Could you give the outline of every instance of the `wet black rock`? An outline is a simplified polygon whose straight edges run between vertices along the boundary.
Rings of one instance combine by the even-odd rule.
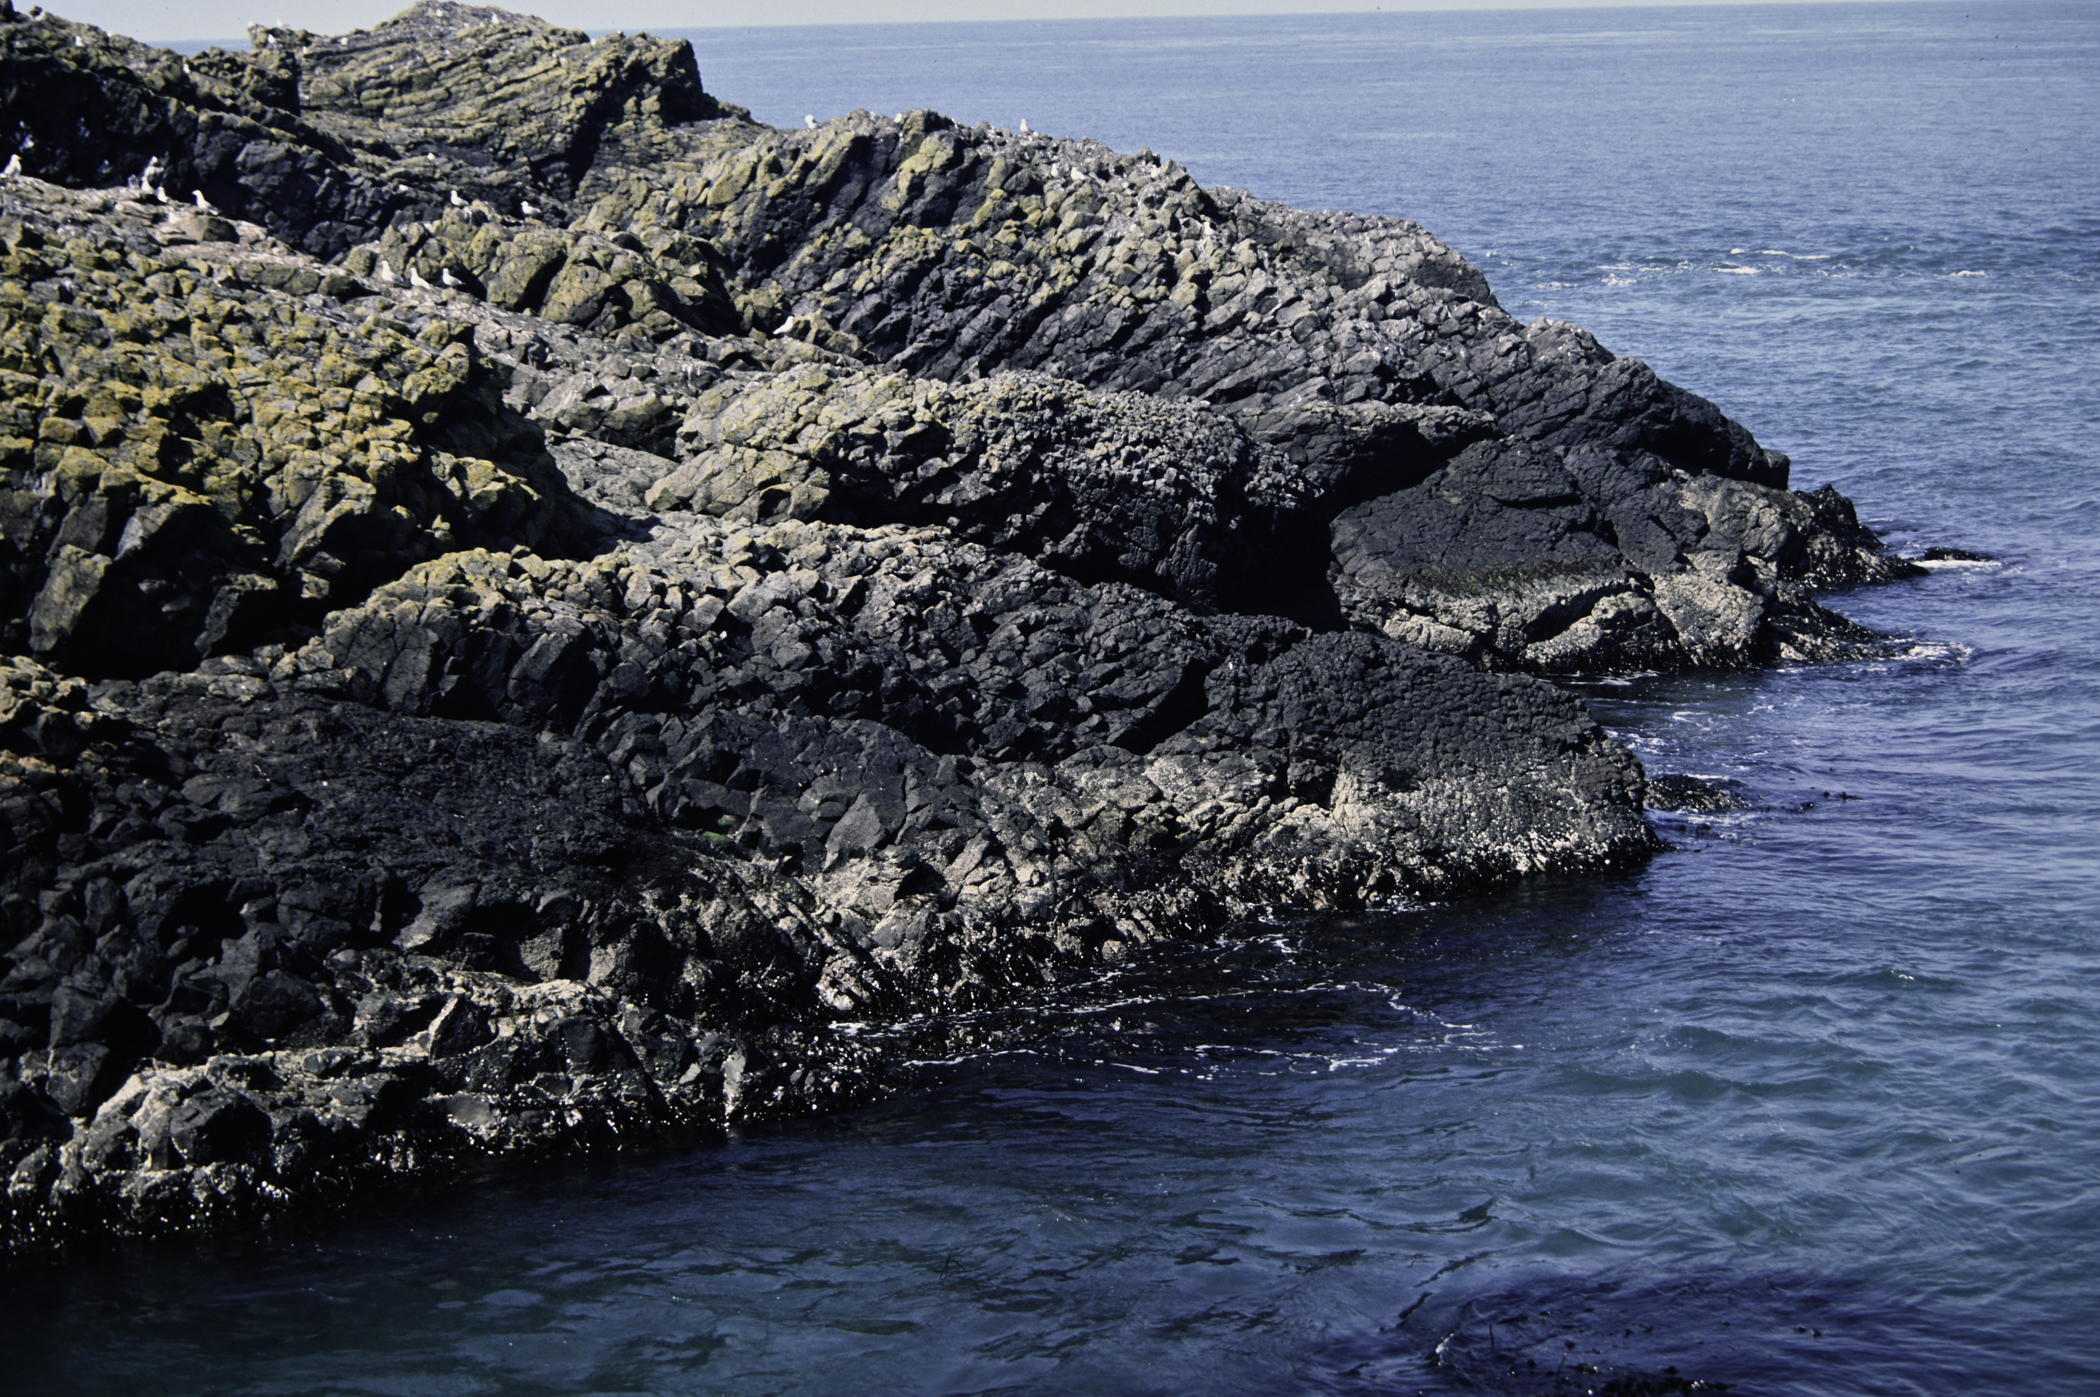
[[[881,1025],[1000,1004],[1272,904],[1349,909],[1640,859],[1658,845],[1642,806],[1711,798],[1674,777],[1654,782],[1546,672],[1764,663],[1854,653],[1875,639],[1816,603],[1810,588],[1904,574],[1835,491],[1789,492],[1786,465],[1713,407],[1567,325],[1511,321],[1477,271],[1412,223],[1288,210],[1086,142],[959,127],[928,111],[775,132],[704,92],[689,45],[577,34],[493,10],[432,2],[343,38],[259,29],[255,53],[180,58],[46,15],[0,23],[0,85],[26,172],[0,198],[0,1158],[9,1249],[96,1231],[174,1232],[320,1206],[487,1156],[580,1150],[865,1101],[895,1085]]]
[[[1750,803],[1744,795],[1729,784],[1682,774],[1650,775],[1646,787],[1646,803],[1650,809],[1694,813],[1714,813],[1748,808]]]

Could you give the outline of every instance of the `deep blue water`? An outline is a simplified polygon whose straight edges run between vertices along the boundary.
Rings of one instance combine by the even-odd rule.
[[[1978,547],[2002,561],[1836,599],[1851,616],[1914,640],[1906,656],[1873,664],[1594,685],[1590,699],[1655,769],[1731,778],[1757,808],[1709,822],[1665,821],[1679,848],[1618,879],[1538,882],[1492,899],[1356,921],[1266,925],[1129,970],[1118,983],[1044,1008],[1038,1048],[939,1067],[927,1092],[876,1110],[690,1154],[474,1188],[300,1240],[147,1248],[0,1281],[1,1387],[117,1393],[1332,1393],[1580,1390],[1633,1370],[1729,1382],[1736,1394],[2095,1393],[2100,1380],[2100,462],[2100,6],[1897,4],[695,32],[709,87],[772,121],[909,105],[1155,150],[1268,197],[1415,217],[1486,267],[1508,309],[1573,319],[1719,402],[1796,460],[1796,484],[1835,482],[1902,545]]]

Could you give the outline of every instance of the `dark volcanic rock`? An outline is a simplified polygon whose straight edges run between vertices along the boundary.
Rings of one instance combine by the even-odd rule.
[[[1650,776],[1646,790],[1646,803],[1652,809],[1698,813],[1712,813],[1748,808],[1749,802],[1743,795],[1726,784],[1681,774]]]
[[[354,1187],[499,1153],[569,1150],[860,1101],[889,1088],[871,1026],[998,1003],[1273,903],[1356,909],[1539,872],[1617,865],[1656,847],[1642,805],[1699,796],[1657,783],[1543,672],[1734,664],[1851,653],[1874,638],[1816,604],[1808,589],[1902,573],[1836,492],[1790,493],[1786,465],[1714,408],[1564,324],[1512,322],[1477,271],[1412,223],[1287,210],[1088,143],[857,114],[816,131],[772,132],[704,93],[690,48],[435,2],[341,39],[262,29],[255,54],[179,58],[48,16],[0,21],[0,83],[26,172],[0,189],[0,1111],[10,1249],[94,1230],[175,1231],[342,1200]]]
[[[188,58],[47,15],[8,23],[0,55],[0,98],[30,174],[70,185],[109,186],[137,176],[156,160],[159,186],[184,203],[194,192],[318,255],[330,256],[383,230],[398,217],[436,218],[456,191],[516,214],[528,201],[557,208],[575,198],[588,173],[618,160],[648,162],[677,126],[730,113],[704,92],[690,43],[621,36],[601,40],[502,11],[428,0],[377,29],[334,38],[257,25],[250,55],[213,50]]]

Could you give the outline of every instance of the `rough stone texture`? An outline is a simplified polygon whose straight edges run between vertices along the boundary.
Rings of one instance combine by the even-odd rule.
[[[1521,325],[1499,308],[1480,273],[1411,222],[1284,209],[1229,190],[1202,190],[1173,162],[1117,155],[1093,143],[958,127],[923,111],[894,121],[859,113],[812,132],[766,132],[675,180],[613,190],[589,214],[594,226],[681,228],[723,249],[753,324],[932,379],[961,383],[1015,369],[1042,371],[1096,390],[1200,404],[1285,460],[1289,511],[1257,496],[1244,502],[1264,543],[1269,608],[1316,625],[1342,619],[1500,667],[1552,671],[1740,663],[1831,656],[1862,637],[1809,599],[1807,587],[1910,575],[1912,566],[1886,556],[1840,498],[1789,494],[1789,464],[1712,406],[1559,321]]]
[[[491,1155],[570,1150],[865,1100],[889,1088],[883,1026],[993,1005],[1272,903],[1354,909],[1532,874],[1620,865],[1655,848],[1639,764],[1542,672],[1764,662],[1852,653],[1873,638],[1816,604],[1808,588],[1899,574],[1841,496],[1788,492],[1785,465],[1713,408],[1567,326],[1511,322],[1476,271],[1412,223],[1287,210],[1088,143],[959,128],[928,112],[776,133],[705,95],[687,45],[579,35],[499,12],[433,3],[344,39],[259,30],[257,53],[181,59],[51,17],[0,19],[0,83],[28,175],[0,185],[0,1150],[10,1250],[99,1230],[166,1233],[273,1215]],[[154,157],[175,203],[116,184]]]
[[[0,460],[10,475],[0,511],[0,643],[87,676],[135,675],[191,666],[205,654],[246,648],[285,626],[312,622],[412,563],[469,542],[534,544],[566,530],[556,522],[568,490],[537,436],[502,404],[502,385],[479,365],[470,331],[430,318],[416,331],[383,315],[357,316],[329,298],[365,290],[344,274],[264,253],[245,258],[242,244],[197,244],[185,260],[153,238],[152,214],[131,201],[96,198],[103,212],[78,226],[7,220],[0,233]]]
[[[161,188],[182,203],[194,192],[318,255],[333,255],[380,232],[398,218],[436,219],[455,192],[517,214],[528,201],[560,211],[592,170],[652,159],[678,125],[733,114],[705,93],[690,43],[616,36],[593,42],[586,34],[497,10],[428,0],[376,29],[338,37],[257,25],[249,55],[213,50],[189,58],[55,17],[21,15],[0,33],[0,100],[31,175],[69,184],[107,186],[138,175],[158,160]]]

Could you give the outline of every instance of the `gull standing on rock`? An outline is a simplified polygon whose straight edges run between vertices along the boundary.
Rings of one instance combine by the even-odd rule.
[[[540,212],[540,208],[529,201],[521,201],[520,208],[523,215],[528,218],[536,217]]]
[[[411,285],[417,289],[426,290],[432,290],[436,289],[428,282],[412,264],[409,270],[409,278]]]
[[[1024,118],[1020,121],[1019,130],[1020,134],[1032,134],[1028,119]]]
[[[4,169],[0,169],[0,176],[11,182],[22,175],[22,166],[20,154],[16,153],[11,155]]]
[[[196,209],[208,215],[215,215],[219,213],[218,208],[207,200],[201,191],[193,190],[193,198]]]
[[[378,275],[381,281],[388,285],[398,284],[399,278],[387,259],[381,259],[378,265]]]
[[[467,201],[463,199],[459,192],[455,189],[449,192],[449,204],[455,208],[463,208],[467,206]]]
[[[817,129],[818,125],[817,120],[813,114],[808,114],[805,119],[807,127],[812,130]]]
[[[171,203],[164,186],[160,185],[156,185],[153,190],[154,196],[159,203],[166,205]]]
[[[453,272],[449,267],[443,267],[440,278],[442,285],[448,289],[457,289],[464,284]]]
[[[139,188],[149,190],[156,186],[159,177],[162,172],[157,157],[150,157],[147,165],[139,178]]]

